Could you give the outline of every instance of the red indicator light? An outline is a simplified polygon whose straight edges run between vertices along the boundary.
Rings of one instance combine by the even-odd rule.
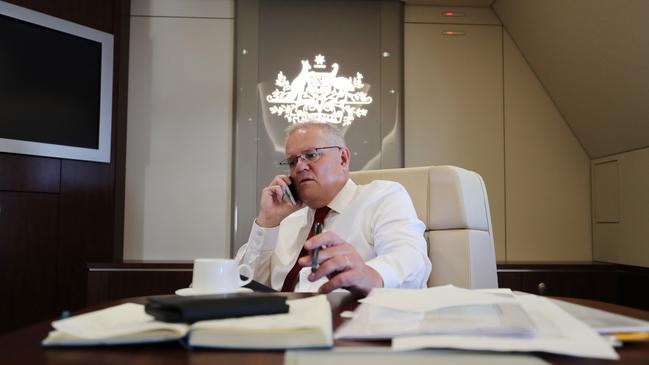
[[[465,34],[465,32],[463,31],[455,31],[445,30],[447,31],[442,31],[442,35],[449,36],[464,36]]]
[[[464,12],[450,11],[443,11],[442,13],[441,11],[441,15],[445,17],[461,17],[465,16],[465,14]]]

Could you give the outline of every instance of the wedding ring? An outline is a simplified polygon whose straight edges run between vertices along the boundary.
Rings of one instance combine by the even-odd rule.
[[[345,261],[345,266],[343,270],[344,271],[350,268],[350,258],[346,255],[344,255]]]

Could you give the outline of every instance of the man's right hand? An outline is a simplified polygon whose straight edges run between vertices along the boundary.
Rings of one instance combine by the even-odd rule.
[[[265,228],[269,228],[278,226],[282,220],[295,211],[302,207],[302,202],[298,201],[296,205],[293,205],[284,199],[285,190],[291,182],[289,177],[285,175],[277,175],[272,181],[270,185],[266,187],[262,190],[260,201],[260,210],[256,220],[256,224]]]

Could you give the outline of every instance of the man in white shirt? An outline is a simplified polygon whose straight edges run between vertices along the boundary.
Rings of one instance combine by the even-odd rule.
[[[294,291],[299,268],[312,265],[312,249],[319,248],[317,271],[308,275],[310,282],[322,281],[319,292],[327,293],[338,288],[344,288],[366,295],[372,288],[383,287],[421,288],[426,286],[431,267],[423,234],[425,226],[417,217],[410,197],[399,183],[384,181],[375,181],[367,185],[356,185],[349,177],[350,152],[340,132],[334,125],[312,122],[295,125],[288,133],[285,148],[286,160],[281,163],[290,167],[290,176],[278,175],[261,193],[260,210],[252,228],[249,240],[238,252],[236,260],[252,265],[255,279],[278,290]],[[285,196],[285,192],[292,179],[296,185],[300,200],[294,206]],[[324,215],[324,233],[314,235],[315,220],[322,220]]]

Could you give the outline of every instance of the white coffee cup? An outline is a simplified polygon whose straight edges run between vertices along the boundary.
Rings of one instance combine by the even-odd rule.
[[[233,259],[213,258],[194,259],[192,286],[191,284],[192,292],[199,293],[222,293],[235,292],[241,287],[251,282],[253,274],[252,269],[249,265],[245,264],[237,265]],[[241,280],[240,275],[246,276],[248,280]]]

